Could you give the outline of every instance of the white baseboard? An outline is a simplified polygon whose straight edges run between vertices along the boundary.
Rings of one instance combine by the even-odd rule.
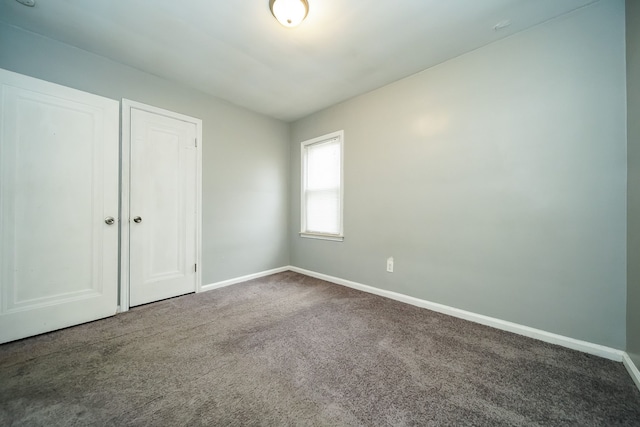
[[[640,389],[640,371],[628,354],[624,353],[623,359],[623,363],[633,380],[637,387]]]
[[[243,282],[247,281],[290,270],[291,269],[290,265],[277,268],[257,273],[247,275],[202,286],[198,292],[203,292],[221,288]]]
[[[477,323],[525,336],[605,358],[615,361],[621,362],[626,355],[624,351],[556,334],[507,321],[486,316],[409,296],[391,291],[380,289],[366,285],[300,268],[291,266],[289,270],[330,282],[406,303]]]

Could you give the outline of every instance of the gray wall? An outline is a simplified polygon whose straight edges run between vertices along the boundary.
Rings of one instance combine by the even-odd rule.
[[[375,91],[311,115],[292,124],[291,167],[291,257],[292,265],[572,337],[621,349],[626,347],[626,171],[624,1],[613,0],[599,3],[482,48]],[[299,142],[340,129],[345,130],[345,241],[341,243],[298,238],[300,191]],[[394,255],[396,273],[385,273],[385,259]]]
[[[627,305],[627,350],[636,365],[640,368],[640,3],[636,0],[628,0],[626,6],[627,15],[626,19],[627,43],[627,103],[628,107],[627,116],[628,146],[628,245],[627,272],[628,276]]]
[[[203,285],[289,264],[288,240],[289,140],[289,124],[253,113],[202,93],[89,53],[0,23],[0,67],[34,77],[118,100],[126,98],[203,119]]]

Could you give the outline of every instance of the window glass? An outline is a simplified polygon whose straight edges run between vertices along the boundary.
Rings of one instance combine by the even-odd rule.
[[[343,132],[341,131],[311,140],[302,143],[302,228],[301,233],[304,237],[329,238],[342,238],[342,168]]]

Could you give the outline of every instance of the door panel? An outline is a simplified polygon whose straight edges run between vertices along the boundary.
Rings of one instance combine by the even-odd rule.
[[[134,306],[195,291],[196,287],[195,265],[196,261],[196,176],[197,169],[196,124],[163,115],[132,108],[131,113],[130,225],[130,305]],[[138,216],[141,222],[133,221]]]
[[[117,309],[117,275],[118,233],[117,223],[110,226],[103,221],[106,216],[118,217],[118,102],[2,70],[0,69],[2,129],[0,133],[0,161],[2,181],[0,185],[0,343],[114,315]]]

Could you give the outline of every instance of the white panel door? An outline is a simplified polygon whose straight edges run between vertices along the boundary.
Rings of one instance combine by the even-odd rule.
[[[6,71],[0,69],[0,237],[0,342],[5,342],[113,315],[117,309],[118,210],[119,126],[119,102]],[[105,222],[107,217],[114,218],[112,225]]]
[[[129,231],[130,305],[134,306],[196,291],[196,261],[197,153],[196,144],[197,128],[195,123],[136,108],[131,108],[130,124],[130,206]]]

